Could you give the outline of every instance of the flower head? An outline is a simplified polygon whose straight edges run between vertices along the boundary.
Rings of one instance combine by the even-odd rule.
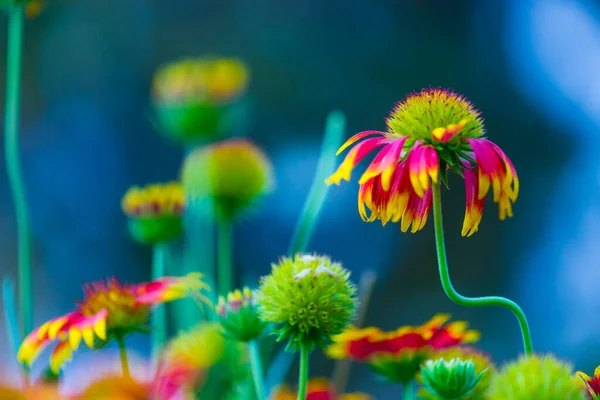
[[[133,285],[119,283],[115,278],[104,281],[91,283],[84,286],[85,299],[79,302],[74,312],[52,319],[33,331],[23,340],[18,353],[18,360],[29,366],[44,348],[54,341],[58,342],[51,353],[50,368],[55,374],[72,356],[72,352],[78,349],[82,339],[89,348],[101,348],[111,339],[121,337],[136,331],[143,332],[147,330],[152,307],[159,304],[192,295],[205,299],[199,290],[208,290],[207,286],[201,279],[201,274],[192,273],[184,277],[164,277],[150,282]]]
[[[590,376],[580,371],[576,373],[577,377],[577,381],[582,389],[588,394],[590,399],[595,400],[600,399],[600,366],[595,369],[593,377]]]
[[[467,99],[449,90],[425,89],[407,97],[404,101],[396,105],[387,121],[388,132],[370,131],[362,132],[352,137],[338,150],[338,154],[361,139],[372,136],[353,146],[336,172],[325,181],[329,184],[339,184],[341,180],[350,180],[351,171],[360,161],[377,148],[381,148],[359,181],[360,186],[358,196],[359,212],[364,221],[381,220],[384,225],[388,222],[401,222],[401,230],[415,233],[425,225],[432,202],[432,185],[441,181],[447,184],[447,169],[451,169],[464,177],[466,189],[466,209],[462,233],[466,237],[477,231],[482,217],[483,205],[488,192],[492,189],[494,201],[499,204],[499,215],[502,220],[513,215],[512,206],[518,197],[519,183],[516,171],[511,161],[498,146],[483,137],[484,133],[483,123],[479,113]]]
[[[435,316],[428,322],[421,326],[405,326],[391,332],[384,332],[375,327],[361,328],[350,328],[333,338],[334,343],[327,349],[328,356],[337,359],[348,358],[360,362],[365,362],[377,373],[394,382],[410,382],[417,374],[420,365],[435,350],[444,349],[478,340],[480,332],[468,330],[466,322],[458,321],[445,325],[451,316],[439,314]]]
[[[232,107],[245,92],[248,82],[248,70],[242,62],[232,59],[205,57],[207,58],[188,59],[169,64],[158,70],[153,80],[152,96],[155,109],[161,125],[173,139],[186,142],[216,137],[221,135],[231,128],[233,118]]]
[[[487,372],[481,376],[477,384],[471,393],[464,397],[464,400],[483,400],[487,399],[486,395],[493,375],[496,371],[496,367],[487,355],[473,348],[466,346],[457,346],[449,348],[434,351],[429,355],[428,360],[436,361],[441,359],[446,360],[458,359],[464,361],[469,361],[474,364],[475,372],[478,375],[487,370]],[[423,388],[419,392],[419,398],[426,399],[438,399],[438,396]],[[418,378],[422,382],[422,376]]]
[[[524,356],[502,368],[500,372],[493,376],[487,399],[492,400],[504,400],[508,399],[515,400],[585,400],[585,393],[579,389],[576,378],[572,376],[572,368],[570,364],[561,361],[550,355],[544,356],[534,355],[532,356]]]
[[[0,386],[0,399],[13,400],[60,400],[61,398],[57,385],[53,384],[33,384],[35,385],[30,385],[22,389],[10,388],[11,387]]]
[[[182,185],[176,182],[172,182],[164,185],[154,184],[143,188],[133,187],[127,191],[122,200],[122,209],[129,219],[129,228],[133,237],[141,243],[152,244],[164,242],[178,237],[182,232],[182,216],[185,209],[185,197]]]
[[[358,392],[339,395],[337,393],[334,384],[326,378],[312,378],[307,382],[306,400],[370,400],[373,398],[367,394]],[[293,400],[297,399],[297,395],[296,391],[291,390],[289,386],[285,385],[281,385],[276,387],[269,397],[269,400]]]
[[[77,400],[144,400],[152,398],[149,388],[147,386],[136,381],[130,377],[116,376],[109,376],[93,382],[79,395],[74,398]]]
[[[208,369],[218,363],[223,357],[225,350],[225,342],[219,324],[203,322],[188,331],[181,333],[169,342],[161,357],[156,378],[153,384],[153,391],[160,399],[176,399],[175,395],[189,392],[197,388],[204,381]]]
[[[220,295],[216,309],[217,314],[225,335],[233,339],[245,342],[257,339],[262,333],[267,326],[258,316],[257,307],[254,295],[247,287],[242,290],[236,290],[228,294],[226,297]]]
[[[426,390],[435,395],[441,399],[466,399],[474,390],[487,370],[477,373],[474,363],[469,360],[465,361],[458,358],[447,360],[442,358],[437,360],[427,360],[421,368],[421,374]]]
[[[271,163],[264,153],[247,139],[234,139],[197,149],[187,156],[182,169],[182,181],[190,201],[198,201],[208,200],[213,207],[217,217],[230,219],[248,209],[263,195],[271,190],[273,183],[273,172]]]
[[[260,318],[264,321],[277,324],[278,340],[289,339],[288,348],[297,349],[303,346],[311,349],[316,346],[322,348],[330,342],[331,337],[343,331],[353,318],[357,304],[356,289],[349,279],[350,273],[338,263],[332,262],[329,257],[323,256],[298,254],[291,258],[283,257],[278,264],[272,266],[271,274],[262,278],[256,296]]]

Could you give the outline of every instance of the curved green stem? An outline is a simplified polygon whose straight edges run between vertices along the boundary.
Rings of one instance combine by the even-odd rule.
[[[124,339],[125,338],[121,335],[116,337],[116,339],[118,343],[122,368],[123,376],[126,377],[130,377],[130,373],[127,352]]]
[[[260,354],[257,341],[253,340],[248,343],[249,355],[254,384],[256,392],[256,398],[259,400],[264,400],[266,397],[266,392],[265,388],[263,371],[262,366]]]
[[[154,309],[152,316],[152,330],[151,334],[152,352],[152,357],[155,363],[158,358],[158,355],[167,338],[167,315],[165,305],[163,304]],[[158,279],[166,275],[166,244],[156,244],[153,248],[152,280]]]
[[[19,113],[22,51],[24,9],[22,4],[12,6],[9,12],[6,91],[5,142],[5,151],[6,167],[15,208],[18,237],[18,265],[20,313],[22,332],[23,337],[33,329],[32,279],[30,255],[30,237],[28,211],[19,157]]]
[[[305,347],[307,346],[302,346],[300,352],[300,365],[299,376],[298,391],[297,400],[306,400],[307,385],[308,381],[309,359],[310,351]]]
[[[507,308],[513,312],[517,318],[520,326],[524,345],[525,354],[530,355],[533,351],[531,335],[527,319],[521,307],[514,302],[506,298],[497,296],[490,296],[475,298],[471,298],[460,295],[453,286],[450,278],[446,254],[443,227],[440,184],[433,184],[433,207],[436,245],[440,278],[444,290],[447,296],[454,302],[462,306],[475,307],[482,307],[495,306]]]
[[[403,395],[402,399],[405,400],[414,400],[415,398],[415,386],[414,381],[410,381],[412,382],[405,383],[403,389]]]
[[[231,220],[226,219],[218,220],[217,227],[218,240],[217,247],[217,261],[218,291],[219,295],[225,296],[233,287],[233,265],[232,261],[233,224]]]

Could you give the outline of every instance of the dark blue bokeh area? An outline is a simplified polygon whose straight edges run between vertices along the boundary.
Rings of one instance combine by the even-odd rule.
[[[267,273],[271,263],[284,254],[313,177],[327,112],[338,108],[347,115],[348,135],[367,129],[384,129],[384,119],[393,104],[410,92],[428,86],[450,87],[467,96],[484,114],[488,136],[505,150],[518,169],[522,189],[513,220],[498,222],[496,206],[489,201],[479,232],[469,239],[459,236],[464,210],[464,190],[459,178],[451,180],[451,190],[444,193],[446,233],[452,276],[457,289],[467,295],[504,294],[520,302],[530,319],[536,351],[553,352],[590,372],[600,361],[597,289],[600,223],[599,183],[600,101],[600,16],[595,2],[550,0],[464,1],[423,0],[387,1],[268,1],[52,0],[42,15],[27,22],[23,73],[22,156],[33,226],[37,324],[69,310],[83,283],[114,274],[125,280],[140,281],[150,277],[150,252],[129,240],[119,202],[128,186],[177,178],[183,151],[158,136],[149,122],[149,94],[153,72],[162,64],[184,57],[208,54],[241,57],[251,69],[252,117],[244,132],[264,148],[275,164],[277,190],[237,228],[235,263],[247,278]],[[517,322],[508,311],[497,309],[466,309],[455,306],[444,296],[437,274],[432,222],[419,234],[402,234],[397,225],[363,224],[356,209],[357,171],[352,182],[331,188],[310,249],[332,255],[352,271],[356,279],[366,270],[376,270],[379,278],[366,322],[387,328],[424,322],[437,312],[449,312],[482,331],[481,347],[502,363],[522,351]],[[0,274],[16,277],[15,220],[3,163],[0,170]],[[385,394],[370,374],[362,374],[350,386]],[[10,365],[4,329],[0,329],[0,359]],[[314,374],[329,374],[330,364],[315,363]],[[5,42],[0,42],[0,76],[4,76]],[[6,32],[6,19],[0,19],[0,32]],[[143,352],[146,341],[135,344]]]

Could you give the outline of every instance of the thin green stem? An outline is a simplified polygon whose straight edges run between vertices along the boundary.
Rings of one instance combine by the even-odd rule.
[[[254,384],[256,392],[256,396],[258,400],[263,400],[266,398],[266,394],[262,364],[257,340],[253,340],[248,343],[249,355],[250,361]]]
[[[30,233],[28,211],[19,156],[19,114],[21,71],[24,9],[22,5],[13,5],[9,11],[7,61],[6,94],[5,136],[5,153],[6,167],[15,208],[18,237],[18,266],[21,331],[22,337],[33,329],[32,279],[30,253]]]
[[[306,398],[307,387],[309,371],[309,359],[310,351],[305,347],[307,346],[302,346],[300,352],[300,367],[299,374],[298,393],[297,400],[305,400]]]
[[[225,295],[232,290],[233,284],[233,265],[232,261],[233,241],[233,224],[231,220],[227,219],[220,219],[217,224],[217,241],[217,257],[218,293],[221,295]]]
[[[122,368],[123,376],[126,377],[130,377],[130,373],[127,352],[123,335],[118,335],[116,339],[118,343],[120,353],[120,357]]]
[[[435,236],[440,277],[443,288],[447,296],[454,302],[462,306],[475,307],[484,307],[495,306],[507,308],[513,312],[517,318],[520,326],[524,345],[525,354],[530,355],[533,351],[531,335],[527,319],[522,309],[514,302],[506,298],[497,296],[490,296],[475,298],[471,298],[460,295],[453,286],[450,277],[446,254],[443,227],[440,184],[433,184],[433,207],[435,231]]]
[[[415,398],[415,385],[414,381],[407,382],[409,383],[404,384],[403,391],[403,395],[402,399],[405,400],[414,400]]]
[[[152,352],[152,358],[155,362],[158,357],[160,350],[166,341],[167,337],[167,314],[165,304],[159,306],[153,311],[152,318],[152,330],[151,334]],[[166,244],[156,244],[153,248],[152,280],[158,279],[166,275],[166,253],[167,251]]]

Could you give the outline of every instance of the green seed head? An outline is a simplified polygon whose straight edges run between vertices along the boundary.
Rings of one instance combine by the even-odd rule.
[[[473,391],[482,377],[487,371],[476,372],[475,364],[469,360],[465,361],[458,358],[448,360],[444,359],[432,360],[427,360],[424,366],[421,367],[421,373],[425,388],[428,392],[437,396],[437,398],[444,400],[459,400],[466,399]]]
[[[356,289],[349,279],[350,273],[339,264],[331,261],[330,257],[322,256],[298,254],[292,258],[282,258],[278,264],[272,266],[271,274],[262,278],[256,297],[260,317],[263,321],[276,324],[275,332],[280,340],[288,339],[288,349],[297,350],[301,347],[311,349],[315,347],[324,348],[331,340],[331,336],[340,333],[350,322],[357,306]]]
[[[224,334],[228,337],[238,341],[247,342],[257,339],[262,333],[267,326],[258,316],[256,304],[252,290],[245,288],[242,290],[236,290],[230,293],[226,296],[220,296],[216,308],[217,317],[223,328]]]
[[[532,356],[525,356],[507,365],[497,374],[493,376],[488,396],[488,400],[585,400],[585,393],[581,391],[574,377],[571,365],[563,362],[550,355],[543,356],[534,355]]]

